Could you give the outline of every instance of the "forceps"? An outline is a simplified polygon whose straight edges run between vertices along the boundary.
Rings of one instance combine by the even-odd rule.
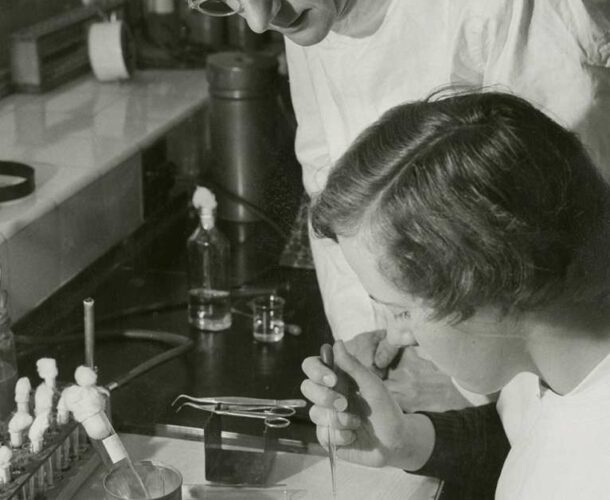
[[[185,406],[222,415],[250,418],[254,418],[263,419],[266,426],[272,428],[284,428],[290,425],[289,417],[295,414],[295,408],[304,407],[306,404],[304,400],[297,399],[293,400],[280,400],[240,397],[209,397],[197,398],[186,395],[180,395],[173,401],[172,406],[176,404],[181,398],[188,400],[180,405],[177,411],[180,411]]]

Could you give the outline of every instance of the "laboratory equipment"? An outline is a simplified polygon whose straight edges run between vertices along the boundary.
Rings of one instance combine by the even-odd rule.
[[[11,480],[11,460],[13,455],[12,451],[9,447],[5,446],[0,446],[0,486],[8,484]]]
[[[141,461],[134,464],[134,469],[142,481],[149,495],[147,498],[151,500],[181,500],[182,496],[181,494],[183,479],[179,471],[172,467],[158,462],[150,461]],[[116,469],[109,472],[104,476],[103,485],[107,500],[142,500],[141,490],[137,489],[135,491],[125,488],[125,482],[122,476],[122,471]]]
[[[84,324],[85,346],[85,366],[92,368],[96,367],[94,359],[95,355],[95,303],[92,298],[88,298],[83,301],[83,316]]]
[[[230,259],[229,243],[226,237],[217,229],[215,221],[215,213],[217,204],[215,196],[208,189],[198,186],[193,196],[193,204],[199,213],[200,224],[187,242],[189,288],[188,293],[188,311],[189,323],[198,330],[216,331],[228,329],[232,323],[229,271]]]
[[[75,378],[78,385],[72,387],[65,395],[65,403],[77,422],[83,426],[94,448],[109,471],[114,472],[114,483],[122,483],[118,491],[138,492],[138,496],[132,498],[151,498],[146,487],[135,468],[120,438],[114,429],[106,414],[106,392],[101,388],[96,386],[97,377],[94,371],[89,367],[81,366],[75,371]]]
[[[94,5],[71,9],[13,32],[10,36],[11,75],[13,84],[19,92],[40,92],[50,90],[90,70],[87,50],[87,37],[83,36],[88,25],[102,14],[106,14],[112,11],[122,11],[124,0],[97,0]]]
[[[283,317],[285,300],[281,297],[274,294],[257,297],[251,301],[253,324],[253,337],[258,341],[268,343],[279,342],[284,336],[285,327]]]
[[[262,440],[259,448],[253,449],[238,449],[229,446],[223,439],[223,416],[216,413],[211,413],[204,425],[205,477],[208,482],[214,483],[243,486],[247,485],[258,486],[266,485],[275,459],[277,446],[277,438],[274,434],[275,429],[263,425]]]
[[[44,436],[50,425],[50,410],[37,414],[28,432],[28,436],[30,443],[30,451],[35,454],[42,451],[44,442]]]
[[[263,419],[266,427],[275,428],[284,428],[290,425],[289,417],[293,416],[297,408],[304,407],[307,403],[303,400],[298,399],[292,400],[279,400],[255,398],[239,397],[196,398],[188,395],[179,395],[171,405],[175,405],[180,399],[187,399],[177,408],[177,412],[185,406],[220,415],[250,418]]]
[[[56,380],[58,373],[56,362],[53,358],[42,358],[37,361],[37,367],[38,375],[44,380],[36,389],[34,399],[35,403],[34,410],[35,417],[46,414],[50,424],[53,423],[54,419],[53,409],[56,397]]]
[[[333,499],[335,499],[337,494],[336,483],[336,445],[334,441],[334,429],[332,425],[332,419],[328,427],[328,449],[330,468],[331,473],[332,493]],[[334,370],[334,357],[332,347],[328,343],[321,346],[320,354],[321,360],[325,365]]]
[[[17,378],[17,366],[14,336],[10,326],[10,320],[8,312],[8,296],[6,290],[0,288],[0,421],[6,421],[14,409],[14,403],[13,390],[15,386]],[[0,271],[0,283],[2,274]]]
[[[211,171],[211,177],[222,189],[260,209],[266,208],[270,186],[282,160],[280,152],[283,146],[280,142],[282,124],[278,101],[278,63],[275,57],[261,53],[251,52],[220,52],[207,57],[207,77],[210,87],[209,118]],[[219,200],[218,215],[220,219],[238,222],[253,222],[259,220],[258,215],[219,190]]]

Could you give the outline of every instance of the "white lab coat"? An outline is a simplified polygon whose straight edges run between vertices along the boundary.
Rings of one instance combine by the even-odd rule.
[[[496,500],[595,500],[610,497],[610,355],[570,393],[560,396],[540,386],[538,376],[523,372],[504,388],[497,405],[511,448],[502,470],[496,492]]]
[[[287,55],[292,96],[298,123],[295,152],[303,168],[304,186],[311,195],[323,189],[330,168],[345,151],[361,131],[391,107],[406,101],[424,98],[434,90],[450,84],[492,85],[499,90],[509,90],[529,100],[563,124],[579,133],[606,178],[610,178],[610,9],[606,0],[391,0],[383,24],[372,36],[352,38],[331,32],[320,44],[302,48],[287,40]],[[311,238],[312,250],[326,313],[335,338],[348,339],[359,333],[383,327],[383,320],[377,317],[368,296],[345,261],[337,245],[330,241]]]

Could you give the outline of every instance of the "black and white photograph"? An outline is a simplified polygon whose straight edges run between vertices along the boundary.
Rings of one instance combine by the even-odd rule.
[[[0,0],[0,500],[610,500],[610,0]]]

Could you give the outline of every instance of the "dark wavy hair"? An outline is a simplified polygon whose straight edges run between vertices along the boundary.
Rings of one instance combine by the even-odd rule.
[[[313,201],[311,215],[314,232],[320,237],[351,236],[364,227],[370,234],[369,241],[380,254],[378,269],[400,289],[424,299],[435,310],[437,319],[452,316],[459,322],[481,306],[496,306],[505,312],[543,307],[563,298],[573,300],[594,294],[597,299],[606,293],[606,281],[599,290],[598,260],[608,261],[608,222],[605,215],[610,197],[608,189],[577,137],[522,99],[512,95],[495,92],[478,92],[424,100],[398,106],[384,114],[380,120],[363,132],[332,170],[325,188]]]

